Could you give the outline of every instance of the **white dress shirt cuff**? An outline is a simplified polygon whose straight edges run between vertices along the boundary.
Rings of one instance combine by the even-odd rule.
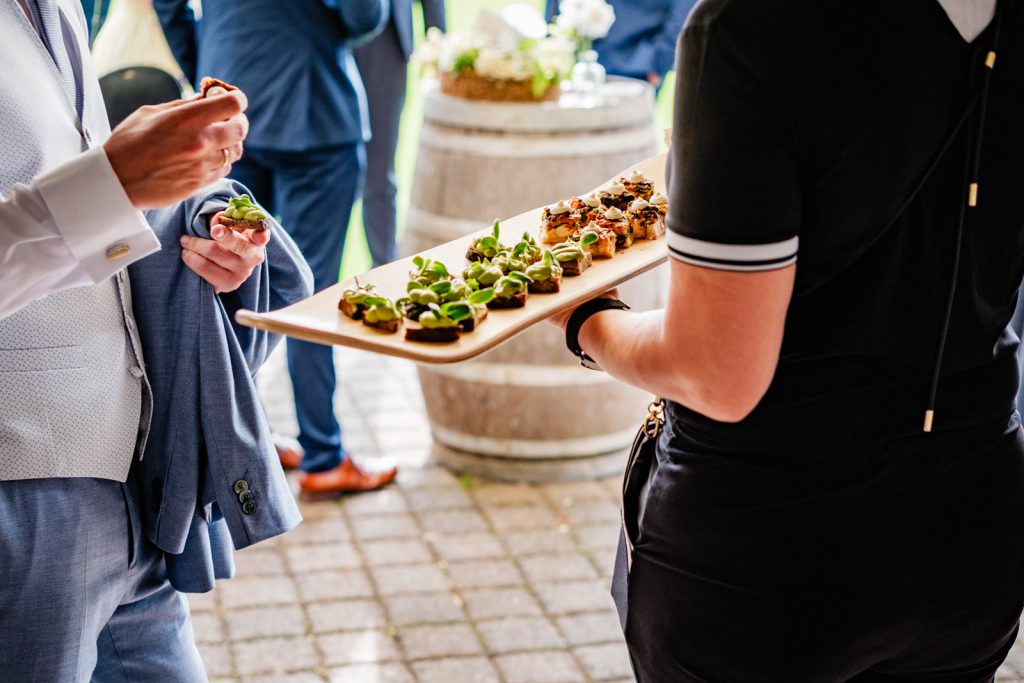
[[[97,146],[67,162],[38,176],[34,183],[69,250],[94,283],[99,283],[134,262],[160,249],[159,240],[140,212],[133,207],[113,169],[102,146]]]

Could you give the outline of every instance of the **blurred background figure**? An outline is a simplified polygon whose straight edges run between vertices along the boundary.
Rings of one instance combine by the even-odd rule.
[[[367,241],[375,267],[396,259],[396,210],[397,186],[395,174],[395,161],[401,118],[406,95],[407,67],[414,45],[413,22],[413,0],[391,0],[391,17],[384,29],[377,37],[355,49],[355,58],[366,90],[372,136],[367,145],[367,162],[362,214]],[[425,28],[437,27],[442,31],[446,29],[444,0],[421,0]]]
[[[81,0],[91,42],[102,26],[105,20],[111,4],[111,0]]]
[[[594,42],[593,49],[597,51],[599,61],[610,75],[624,76],[648,81],[657,87],[661,85],[667,72],[674,68],[676,42],[686,18],[697,0],[606,0],[615,10],[616,19],[607,36]],[[549,20],[557,14],[560,0],[546,0],[546,15]]]
[[[249,97],[250,129],[243,158],[235,164],[232,177],[246,185],[263,205],[275,213],[303,252],[313,272],[317,292],[337,283],[350,213],[361,190],[365,168],[365,143],[370,137],[365,91],[351,50],[381,32],[390,15],[388,0],[203,0],[201,19],[197,19],[186,0],[153,0],[174,55],[194,86],[201,76],[214,76],[240,87]],[[287,344],[288,367],[293,387],[302,453],[288,447],[279,448],[284,466],[301,465],[300,484],[304,497],[323,497],[384,486],[396,476],[394,467],[374,473],[356,465],[343,450],[341,429],[333,408],[336,380],[332,348],[290,339]]]
[[[86,8],[86,16],[89,21],[91,11],[97,20],[92,24],[97,32],[92,34],[92,57],[111,127],[115,127],[139,107],[167,102],[192,94],[192,89],[172,54],[150,0],[97,0],[92,9]]]

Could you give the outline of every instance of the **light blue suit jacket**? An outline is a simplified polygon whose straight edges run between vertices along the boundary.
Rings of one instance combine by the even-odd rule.
[[[302,521],[278,460],[268,425],[252,378],[280,338],[235,324],[234,313],[241,308],[263,312],[284,306],[312,294],[312,276],[296,245],[278,225],[267,249],[266,260],[236,292],[220,295],[182,263],[179,239],[183,233],[209,238],[208,217],[225,207],[228,198],[248,191],[242,184],[224,180],[212,187],[207,195],[146,214],[161,242],[162,250],[129,267],[135,313],[153,395],[154,413],[140,470],[143,525],[149,539],[166,553],[170,581],[179,591],[200,592],[213,589],[214,579],[232,575],[231,546],[240,549],[287,531]]]
[[[353,46],[380,33],[389,18],[390,0],[204,0],[202,19],[197,22],[186,0],[153,0],[175,58],[193,83],[203,76],[217,77],[241,88],[249,99],[250,130],[245,144],[254,148],[279,151],[303,151],[370,139],[365,92],[352,53]]]

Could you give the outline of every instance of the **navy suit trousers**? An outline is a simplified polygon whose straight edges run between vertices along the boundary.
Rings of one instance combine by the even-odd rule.
[[[305,257],[313,273],[315,291],[319,292],[338,282],[343,249],[352,208],[362,188],[365,165],[365,149],[362,142],[298,152],[281,152],[247,147],[243,158],[234,166],[231,177],[247,186],[259,202],[277,216]],[[288,367],[293,386],[299,430],[299,441],[305,452],[301,466],[304,471],[324,471],[337,467],[344,458],[341,430],[333,405],[336,381],[332,347],[290,339],[287,343]]]
[[[396,209],[397,187],[395,172],[395,162],[401,117],[406,94],[407,62],[400,43],[398,34],[392,21],[379,36],[370,42],[355,49],[354,54],[367,94],[372,138],[367,145],[367,169],[363,203],[363,219],[367,240],[375,267],[396,259]]]

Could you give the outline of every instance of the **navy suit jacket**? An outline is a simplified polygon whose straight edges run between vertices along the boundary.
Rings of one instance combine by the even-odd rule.
[[[217,296],[211,286],[183,265],[179,240],[183,233],[209,238],[208,218],[225,207],[228,198],[248,191],[238,182],[224,180],[209,188],[206,195],[145,214],[161,242],[162,250],[129,267],[135,314],[153,396],[153,416],[143,458],[137,465],[141,482],[142,516],[146,536],[165,553],[169,580],[178,591],[201,592],[213,589],[215,579],[232,575],[231,547],[240,549],[289,530],[302,520],[282,470],[252,378],[280,337],[235,324],[234,313],[241,308],[264,311],[282,307],[312,294],[312,276],[297,247],[279,225],[266,249],[266,260],[237,291]]]
[[[414,44],[412,8],[413,0],[392,0],[392,15],[395,29],[397,33],[401,50],[407,59],[413,53]],[[446,30],[445,5],[444,0],[421,0],[424,17],[424,23],[426,28],[436,27],[443,31]]]
[[[646,80],[649,73],[654,73],[662,78],[674,67],[676,44],[686,18],[697,0],[606,0],[614,7],[616,19],[606,38],[594,42],[594,48],[598,53],[600,62],[609,74],[637,78]],[[557,12],[558,0],[547,0],[547,16],[552,18]]]
[[[172,51],[188,78],[194,83],[204,75],[219,78],[242,88],[249,100],[250,129],[246,142],[251,147],[279,151],[301,151],[368,140],[370,135],[365,92],[352,53],[353,46],[381,32],[389,17],[390,0],[204,0],[202,19],[197,22],[186,0],[153,0]]]

